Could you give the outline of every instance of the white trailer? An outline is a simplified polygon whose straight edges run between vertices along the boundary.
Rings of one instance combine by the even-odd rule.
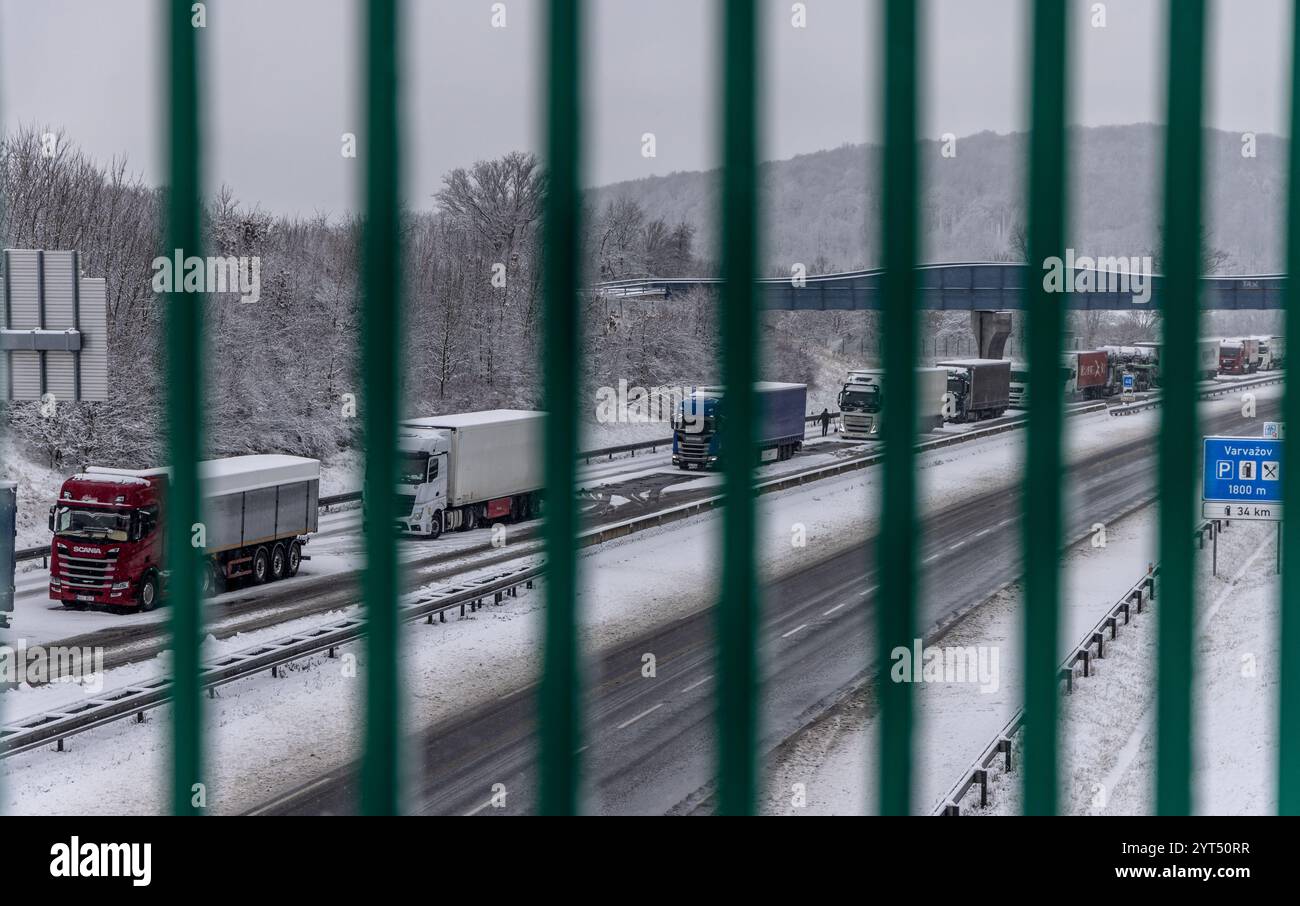
[[[436,538],[445,530],[469,530],[487,522],[529,518],[537,511],[543,486],[542,423],[545,413],[525,410],[490,410],[478,412],[413,419],[402,422],[399,429],[399,449],[402,456],[398,487],[397,527],[400,532]]]

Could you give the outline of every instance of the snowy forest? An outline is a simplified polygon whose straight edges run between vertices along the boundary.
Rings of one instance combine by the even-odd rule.
[[[221,189],[208,200],[205,213],[206,255],[260,257],[261,301],[243,305],[233,296],[208,297],[204,311],[207,342],[208,446],[212,456],[274,451],[324,458],[355,445],[358,420],[347,416],[346,397],[359,392],[357,377],[359,218],[286,218]],[[448,173],[426,209],[407,211],[404,226],[404,411],[415,414],[539,406],[546,356],[540,345],[539,232],[545,176],[535,155],[515,152]],[[43,153],[42,128],[27,127],[0,142],[0,222],[5,248],[77,249],[86,275],[107,278],[112,399],[107,403],[60,404],[54,417],[43,417],[34,403],[9,404],[5,414],[13,436],[50,467],[94,461],[129,467],[156,464],[162,456],[162,305],[151,285],[151,262],[161,249],[162,189],[144,183],[124,160],[94,161],[60,135],[55,154]],[[880,152],[872,146],[849,146],[763,165],[767,273],[788,275],[791,262],[802,261],[811,275],[875,265],[879,243],[879,192],[867,184]],[[622,277],[712,274],[717,172],[673,174],[589,191],[585,245],[588,284]],[[927,182],[924,209],[927,260],[1023,260],[1025,217],[1018,193],[1025,136],[983,134],[960,140],[956,158],[942,159],[935,143],[922,143]],[[669,301],[616,299],[590,293],[585,298],[587,411],[601,386],[682,386],[717,380],[714,298],[707,295]],[[1159,165],[1159,130],[1148,125],[1077,130],[1074,222],[1080,254],[1150,254],[1159,259],[1157,190],[1151,179]],[[1236,156],[1226,134],[1213,135],[1205,270],[1223,272],[1276,269],[1283,142],[1261,136],[1258,160]],[[873,312],[764,313],[764,379],[810,382],[847,364],[872,364],[881,345]],[[1073,334],[1083,346],[1151,339],[1159,333],[1158,316],[1093,315],[1070,318]],[[966,315],[926,313],[922,354],[969,341]],[[1272,315],[1247,313],[1237,332],[1273,331]]]

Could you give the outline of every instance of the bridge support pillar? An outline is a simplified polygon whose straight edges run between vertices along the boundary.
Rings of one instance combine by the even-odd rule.
[[[1003,359],[1005,346],[1012,329],[1012,320],[1010,311],[973,310],[971,314],[971,323],[976,342],[977,357],[988,359]]]

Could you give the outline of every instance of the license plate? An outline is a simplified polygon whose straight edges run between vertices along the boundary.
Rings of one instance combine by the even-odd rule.
[[[94,595],[78,594],[75,599],[82,601],[87,601],[94,602]]]

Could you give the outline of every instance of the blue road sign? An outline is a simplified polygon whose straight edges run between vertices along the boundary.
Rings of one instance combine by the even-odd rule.
[[[1204,442],[1203,516],[1210,518],[1280,520],[1282,516],[1281,471],[1283,441],[1276,439],[1232,437],[1205,437]]]
[[[1122,374],[1122,389],[1125,391],[1133,391],[1135,384],[1135,379],[1134,375],[1130,373]]]

